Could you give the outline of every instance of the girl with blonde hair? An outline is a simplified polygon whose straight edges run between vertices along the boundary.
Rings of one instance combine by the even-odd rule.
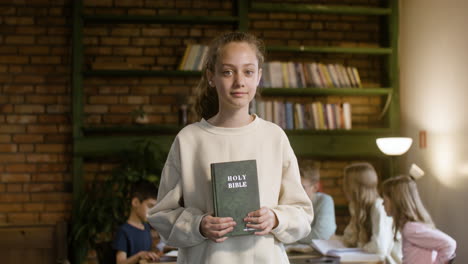
[[[420,198],[417,188],[416,182],[409,176],[401,175],[385,180],[382,185],[382,191],[385,209],[388,215],[393,217],[394,221],[394,233],[401,232],[402,237],[403,255],[403,264],[425,264],[446,263],[455,257],[456,241],[446,234],[435,228],[434,224],[429,214],[425,208]]]
[[[344,177],[343,186],[345,195],[349,203],[349,209],[351,218],[349,223],[344,230],[343,241],[348,247],[359,247],[370,253],[378,254],[389,263],[401,263],[401,250],[399,240],[394,241],[392,229],[392,218],[387,216],[383,205],[383,201],[378,192],[378,178],[377,173],[373,166],[369,163],[354,163],[344,168]]]

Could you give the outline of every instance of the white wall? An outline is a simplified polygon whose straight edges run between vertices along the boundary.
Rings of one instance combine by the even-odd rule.
[[[414,138],[414,143],[410,150],[404,157],[405,162],[402,166],[407,167],[414,162],[426,171],[426,176],[418,182],[421,195],[438,228],[455,238],[458,244],[457,253],[457,263],[468,263],[468,252],[466,245],[468,241],[468,48],[468,0],[400,0],[400,74],[402,134]],[[421,150],[418,143],[419,130],[427,130],[427,148]]]

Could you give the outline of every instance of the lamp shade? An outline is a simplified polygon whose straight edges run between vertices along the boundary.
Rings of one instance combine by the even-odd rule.
[[[392,156],[396,156],[401,155],[407,152],[409,149],[412,143],[412,138],[406,137],[388,137],[384,138],[380,138],[376,139],[376,143],[378,147],[384,154]]]

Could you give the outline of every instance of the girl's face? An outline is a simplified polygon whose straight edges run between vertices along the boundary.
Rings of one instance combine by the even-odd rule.
[[[312,183],[312,181],[308,179],[301,177],[301,183],[308,196],[311,200],[313,200],[318,190],[318,182],[314,183]]]
[[[388,196],[384,195],[383,197],[384,203],[383,203],[387,216],[393,216],[392,210],[393,212],[392,204],[390,198]]]
[[[232,110],[245,109],[248,111],[249,102],[254,98],[261,76],[261,70],[258,66],[258,60],[254,49],[248,44],[244,42],[231,42],[221,49],[219,58],[215,66],[215,70],[214,74],[208,71],[207,76],[211,86],[215,86],[218,94],[220,110]]]

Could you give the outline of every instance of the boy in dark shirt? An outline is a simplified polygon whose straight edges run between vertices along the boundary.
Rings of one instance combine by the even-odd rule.
[[[140,259],[143,259],[155,261],[159,260],[159,255],[154,251],[152,251],[152,239],[150,226],[147,222],[147,216],[148,210],[156,204],[157,194],[157,189],[155,185],[149,182],[141,182],[134,185],[131,194],[131,209],[127,222],[120,227],[113,242],[113,247],[116,251],[116,264],[129,264],[138,263]]]

